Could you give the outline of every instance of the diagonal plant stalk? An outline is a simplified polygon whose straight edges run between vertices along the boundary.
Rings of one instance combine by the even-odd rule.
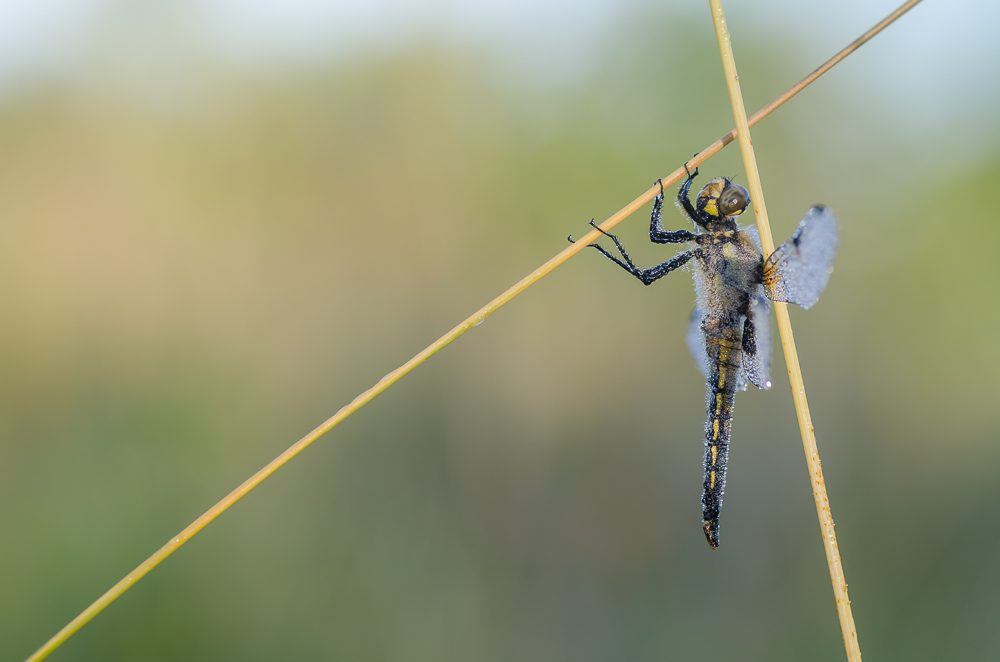
[[[862,662],[861,654],[847,590],[847,584],[838,548],[832,515],[820,462],[814,428],[812,424],[786,303],[775,301],[774,306],[808,468],[845,647],[849,662]],[[731,41],[720,0],[709,0],[744,165],[746,170],[755,217],[765,261],[774,250],[764,197],[734,58]]]
[[[451,342],[481,322],[492,313],[556,268],[600,236],[599,230],[592,230],[576,243],[569,246],[462,322],[400,367],[391,372],[265,466],[184,529],[102,595],[30,656],[25,662],[37,662],[45,658],[111,603],[197,533],[281,467],[327,432]],[[753,126],[790,99],[921,1],[909,0],[791,88],[749,118],[748,123]],[[601,229],[609,230],[653,199],[661,190],[657,183],[600,225]],[[704,149],[687,163],[689,167],[697,167],[735,139],[738,132],[734,129]],[[661,181],[664,187],[671,186],[686,175],[682,166]]]

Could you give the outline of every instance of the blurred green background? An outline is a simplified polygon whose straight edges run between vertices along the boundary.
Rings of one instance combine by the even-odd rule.
[[[228,2],[130,3],[9,3],[0,70],[0,658],[21,660],[186,524],[325,418],[588,229],[731,128],[732,120],[707,7],[703,3],[558,5],[382,2],[370,6]],[[338,427],[228,512],[73,637],[52,660],[842,660],[844,653],[780,347],[775,346],[775,389],[738,395],[720,550],[709,550],[699,524],[705,386],[683,342],[694,291],[684,271],[645,289],[595,253],[584,251]],[[996,129],[998,53],[987,3],[925,3],[756,128],[754,137],[776,241],[786,238],[811,203],[832,204],[842,224],[842,243],[831,284],[815,309],[792,314],[863,652],[879,660],[994,659],[1000,642],[1000,425],[997,421],[1000,135]],[[895,2],[812,6],[727,5],[748,110],[762,106],[889,12]],[[636,262],[651,266],[674,252],[648,243],[646,209],[618,227]],[[735,145],[702,167],[704,175],[743,175]],[[670,208],[667,227],[684,227]]]

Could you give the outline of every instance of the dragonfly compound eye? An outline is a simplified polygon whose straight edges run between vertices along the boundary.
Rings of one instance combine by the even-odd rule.
[[[749,202],[749,195],[745,188],[741,186],[733,184],[729,184],[725,188],[720,196],[718,205],[720,213],[724,216],[733,216],[741,214],[746,208]]]

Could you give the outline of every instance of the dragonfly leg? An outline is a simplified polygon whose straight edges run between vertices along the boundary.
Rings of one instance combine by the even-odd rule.
[[[678,254],[669,260],[648,269],[643,269],[636,267],[616,236],[602,230],[591,220],[591,225],[599,230],[613,241],[623,259],[617,258],[599,244],[589,244],[646,285],[648,285],[685,264],[697,254],[697,249]]]
[[[702,220],[702,214],[700,214],[691,202],[689,198],[689,191],[694,179],[699,173],[697,167],[693,173],[689,170],[685,162],[685,169],[687,173],[687,178],[681,186],[678,191],[676,203],[680,210],[694,223],[698,225],[703,225]]]
[[[662,181],[658,180],[660,187],[660,194],[655,198],[650,220],[650,229],[649,234],[650,238],[653,243],[682,243],[696,240],[697,235],[686,230],[670,231],[665,230],[662,226],[662,210],[664,199]]]

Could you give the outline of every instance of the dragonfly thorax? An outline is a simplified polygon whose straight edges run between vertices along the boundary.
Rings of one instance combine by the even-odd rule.
[[[699,255],[695,265],[694,274],[699,307],[710,317],[728,323],[742,323],[742,317],[746,315],[747,305],[759,282],[763,261],[760,253],[752,239],[745,231],[726,230],[699,236]]]

